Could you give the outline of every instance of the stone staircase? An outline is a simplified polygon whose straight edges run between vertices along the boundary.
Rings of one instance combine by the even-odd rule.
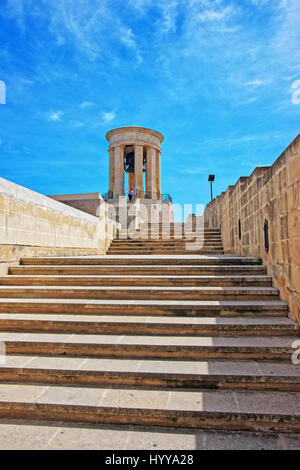
[[[202,243],[198,241],[193,250],[186,250],[187,239],[176,239],[175,226],[171,228],[171,238],[167,240],[165,226],[156,226],[157,239],[122,240],[123,232],[111,245],[108,255],[91,257],[33,258],[22,259],[20,266],[11,267],[9,275],[0,277],[0,339],[6,346],[6,363],[0,366],[0,418],[102,424],[126,424],[249,431],[300,432],[300,368],[292,364],[293,343],[299,333],[298,327],[288,317],[288,306],[281,301],[264,266],[258,264],[256,258],[224,255],[219,231],[205,230]],[[145,226],[139,236],[147,237]]]
[[[142,226],[141,230],[136,232],[135,238],[125,230],[121,230],[117,239],[113,241],[108,251],[108,254],[122,255],[134,253],[143,255],[154,254],[158,255],[177,254],[177,255],[186,254],[190,251],[195,254],[224,254],[220,231],[213,229],[205,229],[195,238],[196,226],[185,229],[183,224],[171,224],[173,225],[153,224],[146,224]]]

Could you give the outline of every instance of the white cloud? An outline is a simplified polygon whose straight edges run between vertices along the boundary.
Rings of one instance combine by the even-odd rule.
[[[83,127],[84,125],[84,123],[79,121],[75,121],[71,123],[72,127],[76,128]]]
[[[86,101],[82,102],[79,106],[80,109],[85,109],[89,107],[91,107],[95,104],[94,103],[89,101]]]
[[[143,60],[141,55],[136,41],[136,37],[131,28],[125,27],[121,27],[119,31],[119,38],[120,40],[125,46],[134,51],[135,55],[136,63],[138,66]]]
[[[300,49],[299,45],[300,41],[300,15],[299,0],[279,0],[279,4],[277,10],[277,22],[278,24],[274,41],[274,49],[280,59],[283,63],[288,64],[289,68],[294,71],[300,71]]]
[[[265,85],[270,83],[272,81],[268,80],[262,80],[256,79],[258,80],[253,80],[242,84],[245,86],[253,87],[257,87]]]
[[[63,111],[57,110],[59,111],[50,111],[47,113],[46,114],[46,118],[50,121],[61,121],[62,116],[64,115]]]
[[[252,103],[258,100],[257,99],[256,97],[252,97],[248,99],[237,104],[240,105],[244,105]]]
[[[116,68],[139,65],[147,60],[143,71],[156,80],[161,80],[161,89],[174,100],[187,101],[198,95],[229,97],[232,102],[246,104],[255,100],[240,93],[246,87],[253,88],[253,92],[269,83],[276,84],[285,73],[297,79],[300,71],[300,15],[299,0],[250,0],[243,2],[236,0],[128,0],[125,7],[120,0],[52,0],[7,0],[11,12],[27,29],[26,18],[30,15],[39,15],[52,34],[56,45],[72,46],[87,56],[80,62],[84,68],[86,59],[93,60],[101,58],[102,75],[106,74],[107,81],[112,81]],[[267,8],[261,12],[268,14],[266,24],[262,24],[255,7]],[[78,105],[81,110],[95,105],[89,101],[84,101]],[[127,54],[120,53],[120,43],[128,49]],[[248,16],[250,6],[254,12],[253,16]],[[52,120],[60,120],[61,116],[53,116]],[[44,67],[40,67],[39,76],[43,73]]]
[[[251,1],[255,6],[260,7],[264,6],[265,5],[270,3],[270,0],[251,0]]]
[[[114,120],[116,116],[114,111],[109,111],[111,112],[106,112],[102,113],[102,117],[103,121],[104,124],[108,123]]]
[[[176,21],[179,13],[178,10],[179,3],[178,0],[169,0],[168,2],[164,3],[163,4],[161,8],[162,8],[162,24],[163,22],[162,30],[164,33],[175,32],[177,28],[176,27]]]
[[[225,15],[226,17],[226,13],[223,9],[223,11],[209,10],[204,10],[204,11],[200,13],[197,15],[197,19],[202,22],[213,21],[218,21],[224,19]]]
[[[245,86],[260,86],[264,84],[265,83],[261,80],[251,80],[253,81],[244,83]]]
[[[121,14],[116,14],[116,11],[110,0],[38,0],[7,0],[8,4],[5,14],[15,18],[22,30],[28,28],[27,17],[34,17],[46,24],[48,23],[48,29],[53,36],[57,46],[64,46],[69,42],[88,57],[89,61],[93,61],[100,57],[104,57],[112,54],[113,46],[112,37],[116,37],[122,43],[128,47],[136,51],[136,55],[135,62],[140,63],[142,58],[138,48],[134,32],[127,24],[127,17],[124,21]]]
[[[134,34],[130,28],[127,28],[124,27],[120,28],[120,39],[123,44],[130,48],[131,48],[135,49],[136,47],[135,35]]]

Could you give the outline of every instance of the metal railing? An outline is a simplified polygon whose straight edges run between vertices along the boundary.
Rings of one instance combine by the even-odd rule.
[[[158,199],[161,200],[163,202],[168,202],[172,203],[172,198],[170,194],[162,194],[160,198]],[[109,192],[103,194],[102,197],[105,202],[108,202],[108,200],[113,199],[113,193],[109,191]],[[148,199],[155,199],[157,198],[153,197],[153,193],[146,192],[143,194],[143,198]],[[136,191],[133,196],[133,197],[132,201],[136,200],[140,195],[141,193],[137,191]]]

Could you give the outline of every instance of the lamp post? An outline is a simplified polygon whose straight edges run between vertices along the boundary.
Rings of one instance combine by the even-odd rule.
[[[212,202],[213,198],[212,183],[213,183],[215,179],[215,175],[209,175],[208,180],[210,182],[211,192],[211,200]]]

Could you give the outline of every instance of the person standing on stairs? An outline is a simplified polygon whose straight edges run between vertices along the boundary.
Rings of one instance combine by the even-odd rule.
[[[133,199],[134,193],[132,188],[129,192],[128,196],[129,202],[129,203],[133,202]]]

